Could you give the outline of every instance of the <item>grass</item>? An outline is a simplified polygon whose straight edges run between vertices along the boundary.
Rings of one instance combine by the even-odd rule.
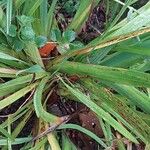
[[[68,137],[65,133],[66,129],[71,129],[80,131],[94,139],[99,145],[99,149],[105,149],[112,148],[115,142],[119,150],[131,149],[134,144],[142,143],[146,146],[145,150],[149,150],[150,136],[150,77],[149,73],[150,69],[150,53],[149,49],[150,35],[150,2],[138,9],[134,8],[133,5],[138,0],[125,0],[124,3],[118,0],[106,1],[106,12],[108,15],[113,12],[111,16],[107,19],[104,32],[96,38],[88,43],[84,43],[78,40],[78,35],[88,19],[92,10],[97,6],[100,0],[90,1],[81,0],[76,9],[72,13],[76,12],[67,28],[60,32],[55,16],[58,0],[37,0],[36,2],[29,0],[18,0],[14,1],[10,0],[4,1],[0,1],[0,111],[10,107],[21,99],[25,100],[17,111],[7,116],[0,116],[5,118],[0,127],[1,138],[0,139],[0,146],[2,150],[8,149],[9,150],[13,149],[13,145],[17,145],[22,144],[22,150],[28,149],[32,150],[42,149],[63,150],[78,149]],[[50,113],[47,109],[47,105],[48,97],[52,94],[53,90],[52,84],[56,83],[58,87],[57,92],[59,96],[67,101],[71,100],[82,103],[95,113],[99,121],[104,134],[103,138],[98,137],[97,135],[79,125],[67,123],[72,116],[64,116],[60,117]],[[59,54],[54,57],[44,61],[39,52],[39,48],[45,45],[49,41],[56,43]],[[33,114],[36,114],[36,123],[34,126],[36,132],[35,136],[30,134],[25,137],[19,137],[21,132],[29,122]],[[72,83],[68,77],[72,75],[78,76],[78,80]],[[16,127],[12,128],[13,124],[17,122]],[[44,135],[40,138],[34,138],[39,135]],[[61,136],[56,133],[60,132]]]

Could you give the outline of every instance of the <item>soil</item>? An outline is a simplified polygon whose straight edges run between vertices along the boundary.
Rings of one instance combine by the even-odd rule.
[[[68,115],[73,116],[69,122],[67,123],[72,123],[77,124],[91,131],[100,137],[103,137],[103,133],[101,128],[100,127],[99,121],[95,114],[91,111],[84,105],[78,102],[73,101],[69,99],[64,99],[58,95],[58,90],[57,83],[54,83],[54,87],[53,92],[49,98],[47,102],[47,110],[51,113],[60,117]],[[68,136],[77,147],[83,150],[89,150],[93,149],[96,150],[96,147],[98,147],[98,144],[93,140],[87,136],[77,131],[73,130],[66,130],[66,133]],[[75,82],[77,80],[71,76],[71,82]]]
[[[103,133],[101,128],[100,127],[99,121],[95,114],[82,104],[74,101],[69,100],[67,101],[62,99],[58,96],[56,92],[55,91],[49,99],[51,103],[47,106],[49,106],[49,111],[54,114],[59,116],[70,115],[74,114],[76,112],[78,113],[67,123],[74,123],[79,125],[91,131],[100,137],[103,137]],[[66,133],[75,145],[79,148],[83,150],[95,150],[98,148],[98,144],[93,140],[87,136],[86,135],[74,130],[67,130]],[[52,98],[54,100],[57,96],[57,100],[52,102]]]
[[[54,89],[54,90],[49,100],[47,105],[47,109],[52,113],[58,116],[71,115],[76,112],[80,112],[69,121],[70,123],[74,123],[80,125],[85,128],[91,131],[100,137],[103,137],[103,133],[99,123],[99,121],[95,114],[82,104],[71,100],[67,101],[61,98],[57,93],[57,89]],[[93,9],[90,16],[82,30],[79,34],[80,39],[85,43],[87,43],[93,39],[101,34],[104,30],[105,22],[107,17],[105,11],[104,6],[100,3],[97,7]],[[84,134],[80,132],[73,130],[67,130],[66,133],[71,140],[78,148],[78,149],[85,150],[98,150],[99,145],[93,140]],[[56,15],[56,16],[60,29],[64,31],[70,21],[72,16],[70,16],[66,13],[65,13],[63,9],[59,9],[59,10]],[[19,100],[8,107],[0,111],[0,115],[4,115],[3,116],[11,114],[17,111],[19,108],[23,103],[25,98],[27,97],[24,97]],[[35,117],[34,113],[33,116],[31,117],[22,131],[19,135],[20,136],[18,137],[27,136],[31,133],[34,126],[36,117]],[[139,0],[137,4],[136,3],[136,7],[139,7],[139,5],[143,5],[149,0]],[[135,145],[134,144],[135,150],[144,150],[144,148],[141,143],[141,145]],[[18,145],[20,146],[14,146],[13,148],[14,150],[18,150],[20,149],[22,145]],[[0,123],[1,123],[7,118],[1,116],[0,119]],[[18,121],[16,121],[13,125],[12,127],[15,128],[18,123]],[[63,15],[63,16],[65,18],[62,22],[59,17]]]

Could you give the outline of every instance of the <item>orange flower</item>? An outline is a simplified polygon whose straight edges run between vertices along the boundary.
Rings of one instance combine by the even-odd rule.
[[[56,47],[56,44],[52,42],[47,42],[43,47],[39,48],[39,52],[42,58],[43,57],[48,57],[51,53]]]

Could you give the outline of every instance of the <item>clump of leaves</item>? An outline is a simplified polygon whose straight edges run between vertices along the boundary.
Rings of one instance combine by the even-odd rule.
[[[75,146],[64,133],[65,129],[74,129],[84,133],[91,137],[100,145],[102,149],[113,148],[114,142],[121,149],[125,149],[125,147],[131,147],[131,143],[136,144],[143,142],[149,148],[150,136],[150,89],[150,77],[149,73],[150,69],[150,53],[149,49],[150,35],[150,2],[137,10],[132,7],[133,1],[129,0],[124,3],[118,0],[111,2],[114,6],[120,4],[121,8],[118,14],[113,16],[113,19],[109,23],[104,33],[86,45],[82,44],[78,39],[78,33],[82,28],[89,16],[91,11],[99,2],[99,0],[94,1],[88,0],[81,0],[75,15],[65,31],[60,32],[54,16],[55,7],[58,0],[53,0],[49,7],[47,0],[33,2],[29,0],[24,1],[20,0],[14,1],[10,0],[8,1],[1,1],[0,10],[0,91],[0,109],[1,111],[9,107],[16,103],[22,98],[24,101],[17,111],[9,115],[1,122],[0,129],[1,135],[0,144],[2,149],[12,149],[12,145],[16,145],[23,144],[22,149],[50,149],[54,150],[58,149],[75,149]],[[51,96],[56,85],[57,85],[57,94],[66,101],[72,100],[78,103],[82,103],[96,114],[104,134],[104,140],[90,131],[78,125],[67,123],[74,115],[65,115],[61,117],[49,112],[47,108],[49,97]],[[38,48],[43,47],[46,42],[55,42],[57,45],[57,52],[53,57],[47,56],[46,59],[41,57]],[[35,131],[35,135],[24,137],[20,137],[19,135],[34,112],[36,114]],[[61,145],[58,140],[57,129],[61,130],[62,140]],[[120,21],[120,19],[126,10],[130,12],[128,16]],[[71,75],[76,76],[74,82],[69,81]],[[109,1],[107,1],[108,11],[111,6]],[[15,129],[11,126],[18,121]],[[126,145],[124,141],[128,141]]]

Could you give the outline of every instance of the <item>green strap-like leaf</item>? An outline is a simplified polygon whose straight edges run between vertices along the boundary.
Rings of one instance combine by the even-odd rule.
[[[126,41],[117,45],[114,49],[114,51],[128,52],[131,53],[143,55],[148,56],[150,56],[150,50],[149,46],[150,40],[146,40],[146,41],[141,42],[143,41],[137,41],[139,42],[135,44],[133,43],[135,45],[129,45],[128,41]]]
[[[119,83],[127,85],[139,86],[150,87],[150,75],[147,73],[139,72],[141,71],[129,70],[120,68],[116,68],[104,66],[96,65],[86,64],[75,62],[67,62],[67,61],[62,64],[64,65],[59,64],[55,66],[54,65],[54,69],[58,69],[59,67],[59,71],[66,73],[73,74],[77,74],[82,75],[89,76],[103,80],[107,81],[116,82],[114,83]]]
[[[19,77],[14,79],[2,84],[0,84],[0,96],[4,96],[11,93],[12,92],[13,92],[21,88],[22,86],[22,88],[27,84],[30,82],[32,82],[32,80],[36,80],[41,78],[45,76],[44,74],[46,73],[39,73],[37,74],[31,74],[24,76]],[[0,75],[1,77],[1,73]],[[15,75],[14,77],[16,77]]]
[[[143,55],[139,55],[131,53],[123,52],[115,52],[117,53],[113,53],[111,56],[110,54],[108,58],[107,56],[100,64],[100,65],[105,66],[115,67],[122,68],[128,68],[132,66],[132,65],[137,63],[143,60],[144,58],[144,56]]]
[[[20,98],[29,92],[34,88],[37,86],[38,82],[33,84],[32,84],[20,90],[9,96],[5,98],[0,101],[0,110],[8,106],[19,99]]]
[[[103,109],[100,107],[87,96],[77,89],[75,88],[73,88],[67,84],[60,78],[60,79],[72,94],[84,104],[88,107],[100,117],[102,118],[118,131],[127,138],[132,141],[136,143],[138,143],[135,137],[128,131],[119,123],[108,113]]]
[[[48,33],[46,33],[48,37],[50,36],[50,32],[52,27],[54,17],[54,13],[55,7],[57,3],[58,0],[53,0],[50,7],[47,15],[46,14],[47,19],[46,17],[47,21],[47,22],[46,26],[47,24],[46,29],[47,29],[46,32]]]
[[[80,30],[83,24],[87,20],[90,13],[93,7],[93,2],[94,4],[93,0],[88,0],[84,1],[86,0],[81,0],[80,5],[75,15],[75,16],[72,21],[68,28],[69,29],[77,31],[81,31]]]
[[[117,97],[112,93],[108,91],[104,88],[98,85],[94,82],[93,83],[89,80],[88,80],[84,82],[84,85],[86,88],[97,96],[97,102],[96,100],[97,105],[102,106],[103,109],[103,107],[102,103],[104,103],[111,108],[121,116],[125,121],[122,122],[125,126],[126,124],[129,129],[139,137],[146,143],[149,142],[150,138],[150,127],[142,120],[143,119],[131,109],[127,106],[125,102]],[[133,126],[131,127],[129,127],[126,123],[126,121],[129,125]],[[118,118],[114,113],[113,115],[117,118]],[[108,109],[107,110],[108,112]]]
[[[29,64],[21,60],[9,55],[4,53],[5,52],[0,52],[0,59],[8,60],[12,61],[16,61],[22,63],[27,66],[29,66]]]
[[[23,118],[15,128],[12,133],[13,138],[16,138],[18,135],[22,130],[27,123],[30,118],[32,114],[32,110],[28,111],[23,117]]]
[[[145,112],[149,113],[150,115],[150,99],[146,94],[141,92],[137,89],[133,87],[124,85],[114,84],[109,84],[109,83],[106,85],[111,85],[112,89],[113,88],[119,93],[127,98],[128,98],[129,101],[136,106],[137,106]]]
[[[34,4],[30,6],[32,7],[28,10],[27,15],[29,16],[33,15],[40,5],[41,5],[42,1],[43,0],[37,0],[33,3]]]
[[[11,24],[12,16],[12,7],[13,1],[11,0],[7,0],[7,4],[6,13],[6,19],[7,17],[6,21],[7,19],[7,23],[6,30],[7,34],[9,34],[9,29]]]
[[[25,137],[21,138],[17,138],[10,144],[15,145],[22,144],[28,142],[32,140],[32,137]],[[7,141],[7,139],[0,139],[0,145],[3,146],[8,144]]]

